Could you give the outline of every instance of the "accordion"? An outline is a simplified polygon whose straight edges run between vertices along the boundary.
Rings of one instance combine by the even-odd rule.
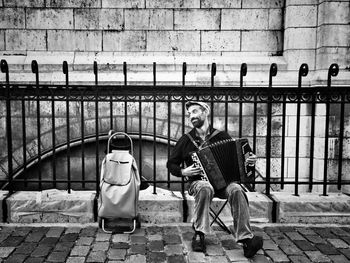
[[[246,160],[252,151],[247,139],[245,138],[240,138],[238,139],[228,139],[216,142],[202,148],[197,151],[191,153],[191,157],[196,167],[201,168],[201,176],[203,180],[209,180],[216,192],[224,188],[232,182],[245,183],[254,183],[254,174],[255,166],[246,164]]]

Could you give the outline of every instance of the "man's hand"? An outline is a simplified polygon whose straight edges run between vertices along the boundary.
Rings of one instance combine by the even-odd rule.
[[[195,176],[201,173],[201,169],[199,167],[195,167],[195,164],[192,164],[192,165],[185,168],[180,171],[182,171],[182,175],[185,177],[190,177]]]
[[[246,160],[247,165],[251,165],[251,166],[255,165],[255,164],[257,160],[257,156],[255,154],[251,153],[250,154],[250,155]]]

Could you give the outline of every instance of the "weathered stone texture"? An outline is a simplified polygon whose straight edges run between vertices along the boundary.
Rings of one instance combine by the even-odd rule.
[[[72,50],[77,51],[102,51],[102,32],[94,31],[81,31],[59,30],[48,30],[48,51],[68,51]]]
[[[317,23],[317,6],[288,6],[290,7],[286,7],[285,26],[285,28],[294,27],[316,27]]]
[[[73,29],[73,9],[35,9],[31,8],[26,10],[26,28],[29,29]]]
[[[173,11],[168,9],[129,9],[125,11],[125,29],[128,30],[173,30]]]
[[[272,30],[282,30],[283,28],[283,10],[281,9],[269,9],[269,15],[268,28]]]
[[[117,0],[119,1],[111,0],[102,0],[102,8],[145,8],[145,1],[143,0]]]
[[[323,25],[318,28],[317,33],[318,37],[317,42],[317,46],[320,47],[349,47],[350,43],[350,34],[349,25],[343,25],[345,26],[337,25]]]
[[[147,35],[147,51],[199,51],[198,48],[200,45],[200,32],[188,31],[149,31]]]
[[[229,0],[214,0],[216,1],[208,0],[201,0],[201,7],[204,8],[241,8],[241,0],[233,0],[235,1]]]
[[[327,1],[320,3],[319,7],[318,18],[318,25],[327,24],[349,24],[350,20],[350,2],[346,1],[342,2],[340,1],[336,1],[330,2]]]
[[[254,1],[246,0],[242,0],[242,8],[282,8],[284,5],[284,1],[282,0],[258,0]]]
[[[201,51],[239,51],[240,49],[240,32],[238,31],[203,31],[201,37]]]
[[[284,50],[295,49],[315,49],[316,43],[316,30],[313,28],[287,28],[284,33],[285,38],[284,41]]]
[[[200,8],[200,1],[202,0],[185,0],[187,1],[179,0],[146,0],[146,8]]]
[[[121,32],[113,31],[108,31],[103,33],[103,51],[145,51],[146,49],[146,33],[142,31],[125,31]]]
[[[220,11],[215,9],[188,9],[186,10],[174,10],[174,26],[175,30],[220,30]]]
[[[6,30],[6,44],[7,50],[45,50],[47,49],[46,44],[46,31],[44,30]]]
[[[1,8],[0,11],[0,29],[25,28],[25,13],[24,9],[20,8]]]
[[[68,8],[66,7],[73,8],[82,8],[97,7],[101,7],[100,0],[48,0],[46,1],[46,5],[47,7],[62,8]]]
[[[252,29],[256,30],[267,29],[269,20],[268,19],[268,9],[222,9],[222,20],[221,29],[226,30],[247,30]]]
[[[268,51],[273,52],[278,51],[282,51],[282,33],[279,31],[248,31],[246,32],[242,32],[242,51]]]
[[[309,67],[309,71],[315,69],[315,61],[316,51],[314,50],[287,50],[282,53],[288,62],[288,69],[293,70],[291,69],[298,70],[301,64],[303,63],[307,63]]]
[[[5,30],[0,30],[0,50],[5,50]],[[2,130],[2,122],[0,125],[0,128],[1,126],[0,130]]]
[[[7,7],[45,7],[45,1],[43,0],[4,0],[4,6]],[[1,4],[0,4],[1,7],[3,5]]]
[[[124,28],[123,17],[123,11],[120,9],[76,9],[74,13],[74,25],[75,29],[90,29],[94,30],[98,29],[117,30],[121,30]]]
[[[316,52],[317,54],[316,69],[328,69],[331,64],[336,62],[341,67],[345,67],[350,64],[350,49],[345,47],[321,47],[323,48],[318,48]],[[345,126],[348,127],[348,125]],[[349,128],[344,128],[347,129]],[[349,135],[349,130],[348,133]]]

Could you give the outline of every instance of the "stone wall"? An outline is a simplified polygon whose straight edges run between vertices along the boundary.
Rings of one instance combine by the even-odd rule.
[[[103,51],[142,52],[229,52],[252,51],[264,52],[275,54],[282,51],[283,33],[283,13],[284,1],[280,0],[259,1],[239,0],[229,1],[185,0],[164,1],[154,0],[118,1],[102,0],[38,1],[4,0],[0,12],[0,46],[2,50],[19,52],[34,51],[88,51],[99,52]]]

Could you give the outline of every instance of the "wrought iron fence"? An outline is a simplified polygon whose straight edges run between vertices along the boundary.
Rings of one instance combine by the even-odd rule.
[[[147,156],[153,175],[147,178],[152,185],[155,194],[159,185],[164,184],[169,188],[173,185],[179,185],[182,193],[185,189],[185,181],[172,177],[169,173],[160,169],[159,145],[163,145],[163,162],[171,154],[171,148],[179,137],[189,129],[184,105],[187,100],[202,100],[208,102],[213,110],[210,119],[212,124],[217,124],[233,136],[240,137],[248,137],[254,151],[262,161],[260,167],[256,172],[256,180],[253,188],[260,187],[268,196],[273,186],[283,188],[287,185],[294,185],[294,194],[298,196],[300,185],[307,186],[310,192],[316,184],[322,186],[322,194],[327,196],[328,186],[336,186],[339,191],[345,185],[349,185],[349,180],[344,175],[344,168],[348,166],[348,154],[344,152],[344,144],[348,142],[349,132],[344,125],[349,122],[350,117],[344,109],[350,105],[350,87],[332,86],[332,77],[337,76],[339,69],[337,63],[329,66],[327,86],[311,87],[302,87],[302,80],[308,73],[308,64],[302,64],[299,71],[297,87],[277,87],[273,85],[273,78],[277,73],[277,64],[271,64],[268,85],[259,87],[248,87],[243,85],[247,70],[246,63],[241,65],[239,86],[215,86],[216,64],[211,65],[211,86],[186,86],[186,62],[182,68],[182,86],[157,85],[157,64],[153,63],[153,83],[149,85],[129,85],[127,78],[127,63],[123,63],[124,85],[99,85],[98,63],[94,62],[93,73],[95,77],[94,85],[72,85],[69,80],[68,63],[63,61],[64,85],[40,84],[39,67],[37,61],[32,61],[32,71],[36,78],[35,84],[24,83],[18,84],[11,83],[9,70],[6,60],[1,60],[1,70],[6,76],[6,81],[0,85],[0,104],[4,109],[1,147],[4,151],[0,160],[2,188],[10,191],[32,189],[34,184],[37,189],[63,187],[69,191],[79,185],[79,189],[95,189],[99,191],[99,171],[105,140],[110,129],[129,133],[137,140],[138,150],[137,160],[142,174],[144,169],[146,143],[151,154]],[[338,146],[333,153],[332,169],[337,171],[330,176],[329,141],[335,138]],[[301,135],[301,122],[305,113],[300,112],[307,107],[307,121],[310,133]],[[323,164],[323,178],[315,180],[315,160]],[[317,136],[319,132],[318,124],[320,118],[324,124],[324,135]],[[51,164],[49,172],[43,171],[42,166],[48,159]],[[72,159],[76,160],[76,146],[80,147],[79,165]],[[303,177],[300,176],[300,160],[308,161],[303,167]],[[315,110],[320,105],[325,108],[321,117]],[[296,112],[291,114],[286,111],[290,105],[295,106]],[[81,175],[71,174],[72,165],[79,171]],[[278,169],[273,169],[272,160],[278,162]],[[306,153],[301,160],[300,145]],[[295,154],[286,156],[291,147]],[[166,178],[160,178],[160,173],[167,173]],[[295,126],[288,124],[290,120],[295,120]],[[87,161],[92,165],[87,172]],[[289,135],[291,129],[295,129],[295,134]],[[325,142],[323,146],[317,145],[321,141]],[[330,133],[330,118],[332,122],[332,128]],[[93,176],[86,177],[88,172]],[[76,106],[72,110],[72,102]],[[306,140],[308,145],[302,145]],[[63,167],[66,172],[62,175]]]

